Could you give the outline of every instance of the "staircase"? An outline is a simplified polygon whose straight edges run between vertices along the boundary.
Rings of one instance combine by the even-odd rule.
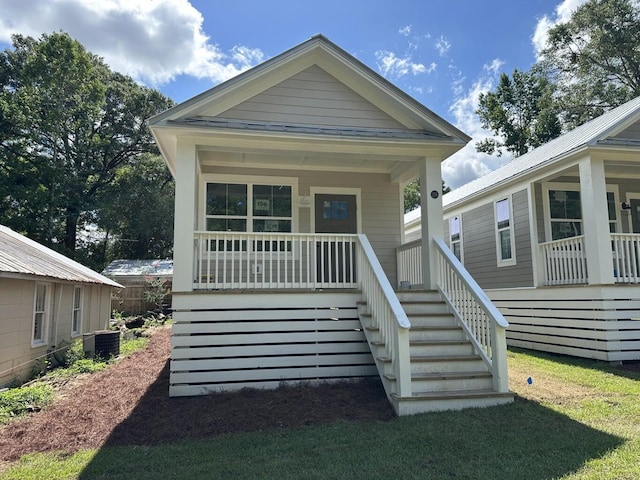
[[[400,397],[396,392],[396,379],[390,356],[377,328],[372,326],[371,315],[367,303],[359,304],[359,316],[386,392],[398,415],[408,415],[432,411],[448,410],[499,405],[513,401],[513,393],[496,393],[491,371],[480,355],[475,352],[473,344],[466,338],[465,332],[448,309],[447,305],[436,291],[400,291],[397,296],[411,323],[409,339],[411,378],[411,396]]]

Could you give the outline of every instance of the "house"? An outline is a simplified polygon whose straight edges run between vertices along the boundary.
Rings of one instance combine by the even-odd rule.
[[[145,299],[145,291],[159,287],[166,289],[169,293],[162,303],[168,308],[172,307],[170,294],[173,272],[173,260],[144,260],[118,259],[113,261],[100,273],[120,284],[125,288],[116,289],[112,297],[111,308],[116,311],[128,313],[139,314],[158,308],[156,304]]]
[[[500,168],[445,195],[443,201],[445,239],[469,272],[490,297],[510,324],[507,334],[508,345],[616,362],[640,359],[640,177],[640,96],[518,158]],[[407,237],[412,240],[420,236],[419,211],[405,216]]]
[[[441,162],[468,142],[468,136],[430,111],[323,36],[319,35],[149,120],[148,124],[176,182],[172,347],[170,370],[170,396],[187,396],[246,387],[273,388],[284,382],[317,382],[379,375],[392,405],[400,415],[432,410],[498,404],[513,400],[507,386],[504,320],[474,284],[466,295],[466,305],[476,307],[473,324],[447,296],[441,296],[442,275],[457,279],[462,273],[442,241]],[[403,186],[419,175],[424,192],[422,228],[425,232],[423,264],[425,292],[396,292],[398,252],[402,236]]]
[[[48,352],[86,333],[106,328],[110,317],[110,297],[112,288],[122,286],[117,283],[62,255],[17,233],[6,226],[0,225],[0,385],[8,384],[16,380],[26,379],[40,360],[44,360]]]

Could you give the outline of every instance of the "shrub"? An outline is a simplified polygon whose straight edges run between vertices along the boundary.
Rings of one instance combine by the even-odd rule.
[[[53,389],[50,385],[43,385],[28,386],[11,389],[0,393],[0,424],[6,423],[14,417],[26,414],[26,413],[38,411],[43,407],[51,403],[53,399]]]

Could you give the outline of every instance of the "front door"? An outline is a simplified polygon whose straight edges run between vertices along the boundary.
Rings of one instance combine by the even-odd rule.
[[[314,198],[315,220],[315,234],[357,234],[357,222],[356,195],[342,194],[315,194]],[[318,241],[316,246],[317,264],[317,281],[321,283],[339,283],[355,281],[355,244],[334,240]]]
[[[630,202],[631,209],[630,210],[631,214],[632,232],[635,233],[640,233],[640,199],[631,199]]]

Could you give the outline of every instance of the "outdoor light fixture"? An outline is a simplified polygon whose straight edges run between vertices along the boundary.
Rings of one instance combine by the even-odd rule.
[[[629,210],[631,209],[631,205],[626,203],[627,202],[622,202],[621,207],[623,211],[625,210]]]

